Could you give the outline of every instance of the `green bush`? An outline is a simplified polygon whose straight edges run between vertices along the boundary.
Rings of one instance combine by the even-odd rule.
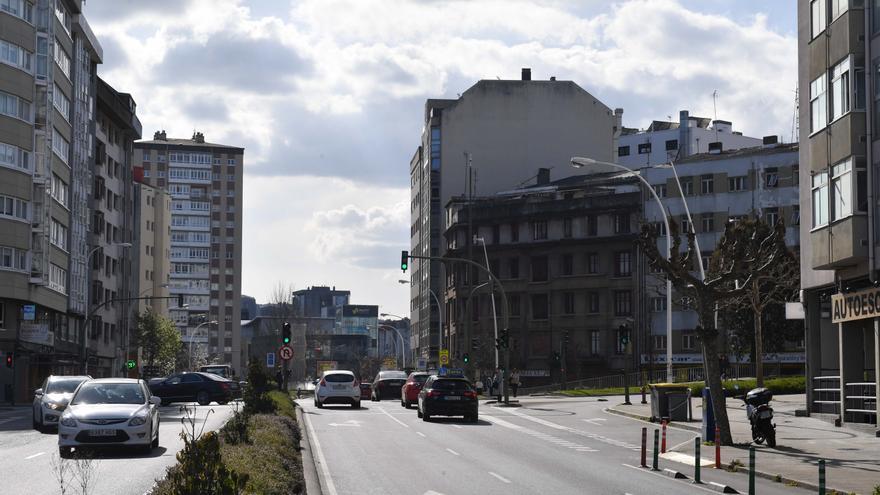
[[[791,377],[782,377],[765,379],[764,386],[773,392],[774,395],[780,395],[804,393],[806,385],[804,376],[793,376]],[[733,380],[726,380],[722,383],[726,396],[743,395],[753,388],[756,388],[756,379],[750,378],[751,379]],[[702,394],[702,391],[705,386],[703,382],[688,383],[693,395],[698,396]],[[739,385],[739,390],[736,390],[735,385]]]
[[[248,366],[247,384],[243,392],[244,408],[245,415],[256,414],[271,414],[275,412],[275,402],[268,395],[270,388],[270,376],[260,360],[256,359],[251,359]]]
[[[220,438],[213,432],[209,432],[196,439],[182,433],[185,444],[183,449],[176,454],[178,465],[169,468],[167,478],[160,486],[156,493],[171,495],[236,495],[242,493],[248,480],[248,476],[226,467],[221,456]]]
[[[274,495],[279,494],[304,493],[304,485],[299,448],[299,430],[295,421],[283,415],[254,415],[249,417],[248,432],[250,443],[224,444],[221,449],[224,461],[233,469],[247,476],[246,493]]]

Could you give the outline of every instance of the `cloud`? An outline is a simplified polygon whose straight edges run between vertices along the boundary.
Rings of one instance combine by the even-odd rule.
[[[307,229],[316,233],[310,245],[313,256],[317,259],[344,263],[354,267],[377,268],[387,268],[395,252],[407,248],[410,212],[407,202],[401,202],[388,206],[376,206],[364,209],[352,204],[345,205],[341,208],[315,212]]]

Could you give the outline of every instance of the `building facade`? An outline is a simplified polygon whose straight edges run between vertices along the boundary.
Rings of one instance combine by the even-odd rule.
[[[636,328],[640,319],[637,283],[641,266],[636,243],[641,215],[641,195],[636,178],[615,172],[565,178],[550,183],[546,171],[534,186],[469,201],[459,196],[446,204],[446,253],[460,258],[467,250],[469,222],[476,234],[480,265],[487,263],[507,294],[510,323],[510,367],[522,369],[528,385],[559,379],[563,373],[569,378],[584,378],[634,368],[639,344],[621,345],[621,327]],[[495,328],[501,329],[503,312],[501,295],[492,296],[487,276],[459,263],[446,273],[446,310],[444,321],[449,321],[450,335],[448,345],[453,361],[462,366],[461,357],[467,352],[476,368],[490,373],[504,362],[495,352]]]
[[[880,97],[876,72],[880,66],[876,58],[880,51],[880,9],[877,2],[827,2],[823,0],[798,0],[798,74],[800,138],[800,161],[804,169],[800,176],[801,207],[808,217],[801,225],[801,277],[807,344],[807,407],[810,414],[829,414],[843,422],[876,423],[880,405],[880,324],[877,310],[871,302],[875,300],[874,288],[878,285],[877,260],[878,250],[877,165],[880,149],[877,130],[880,123]]]
[[[344,306],[349,304],[350,295],[350,291],[344,290],[338,290],[334,287],[318,286],[314,286],[306,289],[295,291],[292,294],[294,310],[295,315],[303,317],[335,317],[337,311]]]
[[[522,69],[522,80],[481,80],[456,99],[428,99],[425,105],[424,126],[418,146],[410,162],[411,192],[411,226],[410,255],[442,257],[447,249],[442,235],[445,228],[444,206],[455,195],[488,195],[517,188],[532,182],[537,167],[556,167],[553,172],[562,177],[575,174],[568,164],[571,156],[587,156],[603,161],[614,161],[616,155],[622,110],[612,110],[572,81],[557,81],[555,76],[548,81],[531,80],[531,69]],[[415,258],[409,264],[411,281],[410,310],[414,357],[425,357],[436,366],[441,337],[440,320],[445,273],[442,263]]]
[[[155,133],[153,140],[135,142],[135,159],[136,174],[141,174],[145,183],[168,192],[171,198],[170,239],[170,280],[169,293],[173,296],[182,295],[184,307],[178,307],[173,298],[169,313],[181,332],[182,340],[187,344],[192,338],[207,345],[208,361],[232,365],[239,375],[243,372],[240,326],[242,220],[243,148],[206,142],[202,133],[196,132],[191,139],[171,139],[162,131]],[[207,336],[194,336],[195,328],[205,320],[219,323],[207,327]]]

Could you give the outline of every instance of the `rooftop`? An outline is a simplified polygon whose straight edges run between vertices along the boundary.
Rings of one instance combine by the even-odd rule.
[[[699,162],[723,160],[727,159],[760,155],[769,155],[783,153],[797,152],[799,148],[797,143],[781,143],[776,145],[766,147],[761,146],[731,150],[723,150],[719,153],[702,153],[694,154],[675,162],[676,165]]]

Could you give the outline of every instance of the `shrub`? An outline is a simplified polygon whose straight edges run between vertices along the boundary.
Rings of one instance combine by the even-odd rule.
[[[249,417],[248,432],[251,443],[227,444],[222,445],[222,454],[225,461],[237,471],[247,475],[246,492],[271,495],[278,494],[304,493],[304,486],[299,451],[299,431],[295,421],[285,416],[271,415],[254,415]]]
[[[796,394],[805,392],[805,378],[802,376],[794,376],[792,377],[786,377],[770,378],[765,380],[765,387],[771,390],[775,395]],[[724,380],[723,387],[727,396],[742,395],[746,394],[751,389],[756,388],[756,381],[753,377],[749,379],[735,380]],[[706,385],[702,382],[688,383],[693,396],[699,396]],[[736,390],[735,385],[739,385],[739,390]]]
[[[268,394],[270,387],[270,376],[259,359],[251,359],[248,366],[247,384],[243,392],[244,408],[245,415],[256,414],[270,414],[275,412],[275,402],[269,398]]]
[[[193,438],[185,433],[181,434],[185,443],[184,448],[176,455],[178,465],[169,469],[164,493],[171,495],[235,495],[242,492],[248,479],[248,474],[241,474],[227,468],[221,458],[219,437],[213,432],[209,432],[198,438]]]

